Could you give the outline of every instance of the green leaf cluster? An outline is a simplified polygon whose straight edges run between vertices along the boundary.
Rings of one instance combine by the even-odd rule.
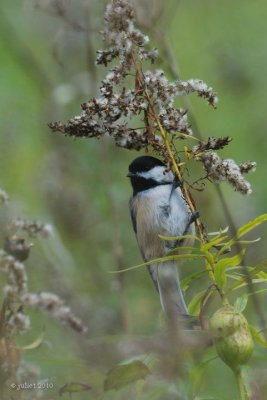
[[[261,239],[259,238],[244,241],[243,236],[250,232],[267,220],[267,214],[264,214],[241,226],[233,237],[229,238],[227,234],[228,228],[209,235],[213,238],[204,243],[195,235],[184,235],[173,237],[160,235],[161,239],[167,241],[181,241],[187,239],[195,241],[196,245],[192,246],[177,247],[164,257],[151,260],[147,262],[117,271],[111,273],[119,273],[141,268],[145,267],[152,264],[173,260],[178,260],[176,261],[199,259],[200,263],[198,271],[186,276],[181,282],[184,292],[188,289],[191,283],[197,280],[207,273],[211,282],[207,289],[202,290],[193,297],[188,307],[191,314],[195,315],[199,315],[202,309],[212,294],[216,292],[220,295],[223,302],[227,302],[227,295],[236,290],[248,286],[249,281],[253,284],[263,283],[267,283],[267,274],[264,270],[267,266],[267,259],[253,266],[246,266],[242,265],[246,251],[246,247],[257,242]],[[244,300],[240,300],[236,307],[241,309],[244,305]],[[267,291],[267,287],[256,292],[263,293]],[[234,284],[229,282],[234,280]]]

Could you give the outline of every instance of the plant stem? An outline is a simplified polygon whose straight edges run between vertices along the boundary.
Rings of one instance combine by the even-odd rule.
[[[240,367],[238,370],[234,371],[234,372],[236,379],[239,391],[240,399],[241,400],[249,400],[249,397],[247,392],[246,387],[244,383],[242,375],[242,371]]]
[[[165,148],[172,166],[175,174],[181,183],[181,189],[190,209],[193,215],[196,210],[189,192],[185,185],[182,182],[182,175],[176,161],[174,156],[168,139],[168,135],[162,126],[160,121],[155,111],[153,101],[152,103],[149,93],[145,88],[144,92],[149,104],[149,106],[153,114],[153,117],[157,125],[161,135],[164,142]],[[198,229],[200,239],[204,243],[207,241],[203,233],[202,225],[200,220],[198,217],[195,222]]]
[[[192,197],[186,187],[183,183],[182,175],[178,166],[174,155],[172,151],[168,137],[168,133],[164,129],[161,123],[155,110],[154,104],[147,89],[146,88],[143,81],[143,76],[142,67],[136,61],[133,55],[133,62],[137,71],[136,76],[136,82],[140,88],[142,88],[149,105],[150,110],[152,113],[152,117],[157,125],[163,140],[169,160],[172,166],[174,173],[181,183],[181,189],[184,196],[187,202],[192,214],[197,211],[196,210]],[[195,223],[198,230],[200,239],[202,243],[207,242],[204,232],[203,226],[199,218],[196,218]]]

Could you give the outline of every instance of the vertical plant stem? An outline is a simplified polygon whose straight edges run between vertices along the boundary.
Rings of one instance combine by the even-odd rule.
[[[154,105],[147,90],[145,88],[144,92],[148,102],[155,121],[157,125],[163,140],[166,150],[168,156],[174,172],[177,177],[181,183],[181,189],[190,209],[193,215],[196,210],[189,192],[185,185],[183,183],[182,175],[178,166],[170,145],[167,133],[162,126],[155,110]],[[204,243],[206,240],[203,233],[202,225],[198,217],[195,222],[198,230],[200,239]]]
[[[240,400],[249,400],[249,397],[247,392],[246,387],[244,383],[242,374],[242,370],[240,367],[238,370],[234,371],[235,376],[237,383],[239,392]]]

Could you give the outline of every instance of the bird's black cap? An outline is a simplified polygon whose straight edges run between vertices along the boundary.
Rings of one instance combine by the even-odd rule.
[[[129,174],[127,175],[131,176],[137,173],[148,171],[157,166],[165,166],[165,164],[160,160],[154,157],[150,156],[140,156],[133,160],[131,164],[129,166]]]

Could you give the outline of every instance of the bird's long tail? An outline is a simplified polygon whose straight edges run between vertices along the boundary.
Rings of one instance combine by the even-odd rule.
[[[171,261],[170,261],[157,264],[157,284],[160,297],[161,304],[163,309],[167,316],[173,317],[175,315],[183,317],[189,316],[188,310],[186,305],[181,287],[176,263]]]

